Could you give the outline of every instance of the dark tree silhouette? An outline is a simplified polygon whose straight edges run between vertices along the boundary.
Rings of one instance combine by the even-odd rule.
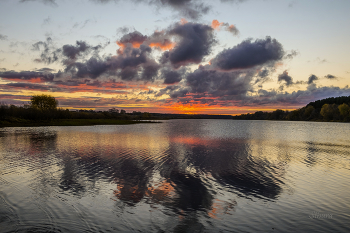
[[[58,101],[52,96],[43,94],[41,95],[35,95],[31,97],[31,107],[36,108],[42,110],[53,110],[57,109],[58,103]]]

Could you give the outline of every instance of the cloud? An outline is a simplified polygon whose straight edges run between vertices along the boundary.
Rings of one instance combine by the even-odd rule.
[[[186,72],[185,69],[177,70],[179,71],[168,69],[170,68],[165,68],[161,70],[161,78],[164,79],[164,84],[174,84],[180,82],[183,78],[183,76],[185,73]]]
[[[66,65],[73,63],[79,58],[83,58],[92,52],[97,53],[105,46],[100,45],[94,46],[89,45],[86,41],[76,41],[76,44],[74,45],[67,44],[62,46],[61,48],[55,48],[53,41],[50,37],[46,37],[46,41],[41,41],[37,42],[32,45],[32,50],[41,52],[40,57],[34,60],[39,63],[44,63],[49,64],[54,63],[59,61]]]
[[[137,3],[142,3],[146,5],[150,5],[155,6],[157,10],[160,10],[164,8],[169,8],[174,11],[178,12],[179,15],[183,17],[189,18],[194,20],[198,20],[201,17],[209,12],[211,8],[211,6],[206,4],[204,1],[200,0],[131,0],[132,2]],[[120,1],[116,0],[90,0],[93,2],[101,4],[106,4],[112,2],[117,3]]]
[[[215,38],[214,40],[213,30],[210,26],[202,24],[196,23],[189,23],[181,24],[177,23],[168,29],[167,33],[171,36],[179,37],[179,40],[174,48],[169,51],[164,52],[162,59],[162,63],[169,62],[176,68],[178,68],[181,66],[190,64],[194,63],[197,64],[203,61],[204,57],[210,54],[211,48],[216,42]]]
[[[37,71],[23,71],[19,72],[13,71],[7,71],[3,72],[0,72],[0,77],[9,80],[17,81],[36,80],[41,82],[52,81],[54,78],[54,74],[45,71],[41,72]]]
[[[20,3],[31,2],[37,1],[43,3],[47,5],[55,6],[59,6],[58,5],[56,2],[56,0],[20,0]]]
[[[140,32],[136,31],[130,33],[128,33],[122,36],[121,39],[116,42],[120,48],[118,51],[118,53],[122,53],[122,51],[129,43],[132,47],[136,48],[139,48],[141,44],[142,44],[146,41],[147,37],[147,36],[142,35]]]
[[[331,80],[335,80],[338,79],[336,76],[329,74],[324,77]]]
[[[40,59],[35,59],[36,62],[41,62],[49,64],[56,62],[59,58],[58,55],[59,57],[60,50],[55,50],[51,37],[47,37],[46,40],[47,41],[41,41],[37,42],[32,45],[32,50],[37,51],[41,51]]]
[[[225,30],[231,32],[234,36],[235,34],[235,36],[239,34],[239,31],[234,24],[230,25],[227,23],[225,23],[221,22],[221,23],[217,20],[213,20],[211,26],[212,28],[216,30],[220,30],[223,26],[225,29]]]
[[[286,86],[289,86],[293,84],[293,81],[291,76],[289,76],[287,71],[285,70],[282,74],[278,75],[278,82],[279,82],[285,81]]]
[[[187,75],[186,81],[191,89],[191,93],[206,93],[213,97],[224,96],[232,96],[245,95],[249,89],[251,89],[250,81],[251,81],[254,73],[247,72],[243,73],[238,71],[232,72],[221,72],[216,70],[206,69],[207,68],[202,66],[193,72]]]
[[[76,45],[64,45],[61,50],[63,55],[68,58],[71,59],[76,59],[77,57],[87,53],[91,51],[97,51],[103,47],[100,45],[93,47],[87,44],[86,42],[82,41],[76,41]]]
[[[230,49],[226,49],[219,53],[211,62],[212,66],[219,69],[224,70],[243,69],[250,68],[254,66],[261,65],[269,63],[273,63],[282,59],[284,54],[283,46],[275,39],[272,39],[271,37],[267,37],[264,39],[258,39],[253,42],[251,38],[244,41]]]
[[[48,17],[44,19],[42,25],[44,26],[45,25],[49,25],[51,22],[52,21],[50,16],[48,16]]]
[[[0,40],[7,40],[8,38],[8,36],[1,34],[0,35]]]
[[[292,51],[284,56],[285,59],[292,59],[299,54],[299,52],[294,50],[292,50]]]
[[[310,84],[314,83],[314,81],[318,80],[318,77],[312,74],[308,79],[308,82],[306,83]]]

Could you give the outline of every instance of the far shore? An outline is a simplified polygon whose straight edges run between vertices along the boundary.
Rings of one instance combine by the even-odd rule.
[[[162,123],[158,121],[146,120],[139,121],[137,120],[131,120],[109,119],[67,119],[45,120],[33,121],[21,119],[17,119],[9,121],[0,121],[0,128],[5,127],[28,127],[51,126],[81,126],[104,125],[125,125],[129,124],[150,123]]]

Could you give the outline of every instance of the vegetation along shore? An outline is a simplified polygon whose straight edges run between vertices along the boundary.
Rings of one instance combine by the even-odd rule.
[[[228,115],[213,115],[197,114],[193,115],[181,114],[169,114],[141,112],[136,112],[128,113],[122,109],[120,110],[113,108],[106,111],[81,110],[73,111],[66,109],[58,108],[58,103],[56,99],[49,95],[34,95],[28,105],[20,106],[0,104],[0,127],[49,126],[71,126],[94,125],[114,125],[144,123],[157,123],[155,120],[178,119],[225,119],[248,120],[278,120],[301,121],[347,122],[350,122],[350,96],[344,96],[340,97],[323,99],[312,102],[301,108],[293,111],[286,111],[278,109],[272,112],[265,112],[259,111],[252,114],[251,113],[234,116]]]

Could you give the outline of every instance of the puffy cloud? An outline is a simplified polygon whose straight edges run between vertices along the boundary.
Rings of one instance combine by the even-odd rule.
[[[282,59],[284,54],[283,46],[275,39],[272,39],[271,37],[267,37],[264,39],[258,39],[252,42],[252,39],[248,39],[230,49],[226,49],[219,53],[210,63],[216,68],[223,70],[244,69],[259,65],[276,62]]]
[[[191,23],[179,24],[179,23],[174,25],[168,30],[168,34],[172,36],[179,37],[179,41],[174,48],[169,51],[167,51],[163,54],[162,63],[169,61],[176,69],[183,65],[187,65],[193,63],[197,64],[202,62],[203,58],[210,53],[212,45],[216,43],[213,33],[213,29],[207,25],[196,23]]]
[[[85,78],[89,77],[94,79],[106,72],[109,67],[109,65],[104,61],[100,59],[95,57],[91,57],[90,59],[83,63],[81,62],[77,62],[67,67],[66,71],[71,71],[69,72],[74,73],[78,77],[85,77]]]
[[[119,53],[122,53],[123,48],[124,48],[128,45],[126,44],[130,44],[135,48],[139,48],[141,44],[143,44],[147,38],[147,36],[142,35],[140,32],[136,31],[129,33],[123,35],[121,39],[117,41],[117,43],[120,47]]]
[[[312,74],[308,79],[308,82],[306,83],[310,84],[314,83],[314,81],[318,80],[318,77]]]
[[[333,80],[337,79],[337,77],[333,75],[329,74],[324,77],[331,80]]]
[[[164,80],[164,84],[172,84],[180,82],[182,79],[182,77],[183,73],[174,70],[166,69],[162,69],[161,76]]]
[[[98,50],[103,46],[97,46],[93,47],[87,44],[86,42],[82,41],[76,41],[76,45],[64,45],[62,48],[62,54],[66,57],[70,59],[75,59],[85,53],[91,51],[89,50],[94,50],[94,51]]]
[[[291,76],[289,76],[287,71],[285,70],[282,74],[278,75],[278,82],[279,82],[285,81],[286,86],[289,86],[293,84],[293,81]]]

